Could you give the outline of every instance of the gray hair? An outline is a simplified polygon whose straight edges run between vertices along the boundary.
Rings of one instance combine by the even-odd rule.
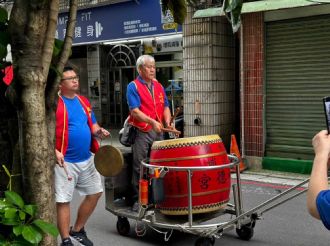
[[[155,62],[155,61],[154,57],[153,57],[149,55],[142,55],[137,59],[136,66],[138,73],[140,68],[140,67],[144,65],[146,62],[147,61]]]

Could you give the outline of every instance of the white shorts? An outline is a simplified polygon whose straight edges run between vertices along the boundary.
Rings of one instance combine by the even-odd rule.
[[[96,169],[94,163],[94,156],[92,155],[89,159],[83,162],[75,163],[65,162],[69,174],[73,179],[69,181],[64,168],[56,164],[55,167],[55,201],[59,203],[71,202],[74,190],[76,188],[80,195],[91,195],[103,192],[102,180],[100,175]]]

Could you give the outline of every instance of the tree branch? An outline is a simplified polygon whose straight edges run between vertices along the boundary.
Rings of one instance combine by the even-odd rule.
[[[54,35],[57,27],[57,23],[59,0],[52,0],[51,2],[50,0],[49,13],[49,17],[48,22],[47,29],[44,42],[42,55],[43,73],[44,77],[47,78],[52,57],[53,50],[54,44]]]
[[[9,21],[9,30],[11,37],[11,49],[13,60],[14,61],[18,60],[18,57],[22,55],[22,43],[24,43],[24,35],[21,35],[23,34],[26,27],[27,19],[26,10],[28,7],[27,2],[24,0],[18,0],[14,2]],[[14,66],[15,68],[15,63]]]
[[[65,37],[64,42],[63,48],[61,52],[59,60],[56,65],[56,70],[60,75],[62,72],[64,67],[68,60],[70,53],[72,45],[73,38],[75,25],[76,23],[77,11],[78,5],[77,0],[70,0],[70,8]],[[57,95],[59,80],[60,82],[60,77],[58,74],[55,79],[51,81],[49,81],[49,91],[46,91],[47,95],[47,99],[48,103],[46,104],[50,105],[54,103]]]

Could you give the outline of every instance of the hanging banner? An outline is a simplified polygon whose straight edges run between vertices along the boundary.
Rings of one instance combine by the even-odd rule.
[[[164,15],[162,14],[160,1],[156,0],[140,0],[108,5],[92,8],[79,10],[77,13],[77,20],[74,33],[73,44],[91,43],[95,43],[107,41],[111,41],[125,39],[134,39],[142,37],[182,32],[182,27],[173,22],[173,17],[169,11]],[[68,12],[59,14],[56,34],[56,38],[63,40],[65,36],[68,17]]]

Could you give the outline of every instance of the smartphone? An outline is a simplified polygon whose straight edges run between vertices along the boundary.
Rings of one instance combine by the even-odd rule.
[[[325,114],[326,122],[328,133],[329,135],[330,131],[330,96],[328,97],[324,97],[323,100],[324,110]]]

